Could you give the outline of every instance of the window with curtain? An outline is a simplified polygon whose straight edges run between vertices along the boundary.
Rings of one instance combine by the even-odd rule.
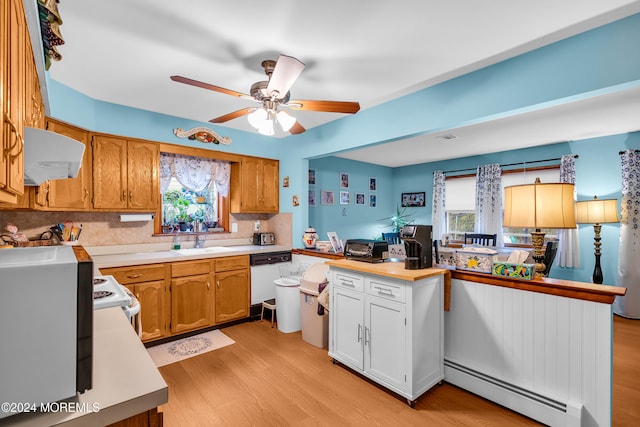
[[[227,196],[229,188],[230,168],[229,163],[207,158],[193,157],[168,153],[161,153],[160,162],[160,174],[162,201],[162,220],[163,232],[184,231],[192,231],[196,222],[202,223],[204,231],[216,231],[219,217],[218,196]]]
[[[470,233],[475,232],[476,212],[476,175],[459,177],[447,177],[445,181],[446,228],[448,233],[456,240],[462,240],[465,232]],[[532,184],[538,176],[542,182],[559,182],[560,173],[558,166],[550,169],[507,171],[503,171],[501,178],[501,190],[504,195],[504,187],[513,185]],[[528,229],[502,228],[503,240],[506,245],[531,245],[531,239]],[[547,239],[557,239],[557,230],[545,230]]]

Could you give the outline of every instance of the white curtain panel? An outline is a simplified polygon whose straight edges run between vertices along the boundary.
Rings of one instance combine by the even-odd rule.
[[[568,268],[580,268],[580,263],[579,236],[577,227],[573,229],[558,229],[558,236],[559,240],[558,245],[558,250],[556,256],[558,266]],[[560,174],[560,182],[575,184],[575,155],[563,155],[561,159]],[[576,198],[576,191],[574,188],[574,201]]]
[[[204,158],[178,155],[169,153],[161,153],[160,160],[160,179],[161,193],[164,193],[168,188],[171,178],[175,176],[179,183],[189,190],[197,192],[204,190],[210,183],[213,178],[217,191],[223,196],[228,195],[230,176],[230,163]]]
[[[622,173],[622,193],[619,254],[618,265],[617,285],[627,288],[626,296],[617,297],[614,303],[613,309],[615,313],[628,318],[640,319],[640,265],[638,261],[640,257],[640,150],[628,150],[621,153]]]
[[[433,239],[438,240],[442,239],[442,235],[446,230],[446,221],[445,174],[441,171],[435,171],[433,178],[432,214],[432,225]]]
[[[476,177],[476,211],[474,229],[474,233],[487,234],[497,234],[497,246],[503,247],[502,218],[502,192],[501,177],[502,171],[499,164],[489,164],[491,165],[478,166]]]

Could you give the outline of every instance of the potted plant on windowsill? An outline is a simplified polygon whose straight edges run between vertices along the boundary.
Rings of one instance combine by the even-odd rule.
[[[177,218],[180,231],[186,231],[188,222],[192,220],[191,216],[188,214],[188,210],[190,203],[186,198],[181,197],[173,202],[174,207],[178,210]]]

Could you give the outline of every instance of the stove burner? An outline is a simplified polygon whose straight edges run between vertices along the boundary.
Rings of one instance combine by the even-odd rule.
[[[93,285],[97,285],[102,284],[107,282],[107,280],[103,278],[94,278],[93,281]]]
[[[112,294],[113,296],[113,292],[109,291],[94,291],[93,294],[93,299],[99,299],[111,296]]]

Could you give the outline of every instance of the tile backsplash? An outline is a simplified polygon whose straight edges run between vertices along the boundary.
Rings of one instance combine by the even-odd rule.
[[[6,234],[5,227],[8,223],[16,225],[19,232],[25,233],[30,239],[38,236],[55,224],[71,220],[77,228],[82,224],[83,230],[78,243],[87,246],[100,246],[171,242],[173,236],[153,235],[153,221],[144,222],[120,222],[120,213],[94,212],[49,212],[27,211],[0,211],[0,234]],[[275,232],[278,245],[292,245],[292,216],[289,212],[278,214],[230,214],[230,223],[238,223],[238,233],[214,233],[205,235],[207,240],[243,239],[252,237],[255,221],[260,220],[260,231]],[[194,236],[185,236],[185,240],[193,240]]]

